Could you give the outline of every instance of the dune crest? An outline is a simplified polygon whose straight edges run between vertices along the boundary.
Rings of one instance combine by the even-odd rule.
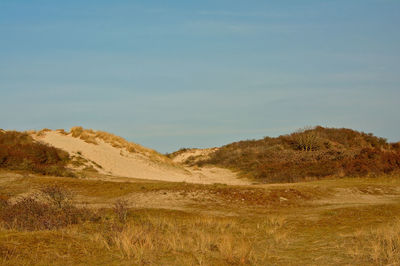
[[[129,142],[122,138],[103,131],[87,130],[80,127],[71,128],[71,132],[66,132],[62,130],[50,130],[46,129],[32,134],[35,139],[68,152],[72,156],[79,156],[92,163],[100,173],[107,174],[114,176],[167,181],[180,182],[201,183],[205,184],[222,183],[240,185],[248,184],[248,182],[237,178],[236,174],[229,170],[213,167],[198,168],[194,169],[186,167],[151,149],[146,148],[137,144]]]

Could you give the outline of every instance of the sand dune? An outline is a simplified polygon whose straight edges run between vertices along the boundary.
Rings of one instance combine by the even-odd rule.
[[[188,149],[179,151],[174,153],[172,159],[174,162],[179,163],[184,163],[189,160],[196,161],[200,159],[204,159],[206,158],[212,153],[218,150],[218,148],[198,149],[194,148],[192,149]]]
[[[65,133],[58,131],[43,131],[39,134],[34,134],[33,137],[37,140],[67,151],[70,155],[80,156],[101,166],[101,168],[96,168],[99,172],[115,176],[168,181],[180,182],[201,183],[205,184],[220,183],[240,185],[250,184],[248,181],[237,178],[236,174],[229,170],[215,167],[207,167],[194,169],[186,167],[174,162],[166,157],[165,158],[154,160],[148,153],[135,152],[131,152],[124,148],[115,147],[101,139],[95,138],[97,144],[86,142],[78,137],[73,137],[71,133]],[[164,156],[157,153],[157,157]]]

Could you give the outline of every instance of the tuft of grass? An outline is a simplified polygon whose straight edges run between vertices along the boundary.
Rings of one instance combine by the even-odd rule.
[[[96,235],[93,240],[111,249],[116,248],[122,258],[132,260],[138,264],[155,264],[159,261],[172,260],[172,261],[186,257],[189,264],[197,264],[213,262],[220,265],[242,265],[255,264],[259,263],[263,260],[260,256],[255,254],[255,249],[254,245],[257,241],[252,238],[255,230],[243,230],[238,223],[234,219],[209,217],[196,217],[190,216],[175,218],[168,216],[161,216],[146,215],[138,220],[132,221],[118,230],[107,231],[100,235]]]
[[[350,236],[352,245],[347,251],[348,254],[353,257],[355,261],[359,262],[370,263],[377,265],[400,265],[400,219],[398,218],[393,222],[388,224],[382,225],[377,228],[368,230],[358,230]]]
[[[81,127],[73,127],[70,129],[70,133],[71,133],[73,137],[78,138],[76,137],[80,137],[80,136],[83,132],[83,128]]]
[[[64,129],[58,129],[55,131],[63,135],[68,135],[68,131],[67,133]]]
[[[37,136],[42,136],[46,134],[44,133],[51,131],[50,129],[46,128],[43,129],[37,132],[36,133]]]
[[[122,199],[118,199],[114,204],[114,206],[113,210],[119,221],[119,222],[124,223],[127,221],[128,209],[128,203],[127,201]]]

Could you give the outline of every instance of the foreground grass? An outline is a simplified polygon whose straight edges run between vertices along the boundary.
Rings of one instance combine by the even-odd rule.
[[[88,264],[119,265],[146,264],[157,265],[161,264],[186,265],[210,265],[264,264],[268,259],[268,251],[274,246],[286,244],[286,233],[282,231],[286,221],[280,217],[271,217],[255,224],[246,222],[241,219],[201,216],[178,212],[144,210],[132,212],[128,221],[121,223],[115,220],[113,215],[104,210],[102,214],[102,222],[81,224],[57,230],[25,232],[1,229],[0,234],[0,247],[1,261],[3,265],[38,264]]]
[[[116,200],[130,193],[145,193],[157,191],[211,191],[211,197],[217,198],[224,204],[215,207],[221,208],[219,213],[211,212],[200,203],[184,210],[136,208],[117,210],[112,207],[92,210],[98,219],[86,219],[78,223],[55,229],[27,231],[19,228],[0,226],[0,265],[7,265],[350,265],[398,265],[400,261],[400,203],[396,197],[400,180],[391,178],[327,180],[309,183],[241,188],[218,185],[201,186],[176,183],[149,182],[117,183],[104,181],[43,177],[16,178],[9,182],[0,178],[0,187],[8,198],[27,191],[22,188],[30,187],[35,188],[56,183],[73,190],[76,194]],[[335,198],[334,189],[344,189],[379,199],[389,197],[392,201],[355,203],[354,199],[350,202],[315,204],[320,199]],[[264,197],[264,204],[252,199],[256,197]],[[285,197],[285,201],[275,201],[276,197]]]
[[[336,265],[340,264],[379,265],[397,265],[399,261],[399,235],[400,221],[389,217],[380,217],[380,219],[389,219],[389,223],[382,223],[370,217],[362,226],[356,223],[358,229],[354,230],[354,218],[346,217],[339,225],[335,225],[335,216],[328,214],[318,221],[295,221],[282,216],[270,216],[247,219],[240,217],[214,217],[197,215],[173,211],[136,210],[130,213],[131,216],[127,222],[122,224],[114,221],[112,215],[105,210],[102,222],[80,224],[57,230],[28,232],[0,229],[0,262],[4,265],[71,265],[84,264],[95,265],[214,265],[263,265],[267,264],[290,265]],[[399,217],[399,207],[389,212]],[[346,213],[355,211],[353,209],[339,210]],[[367,217],[357,216],[363,220]]]

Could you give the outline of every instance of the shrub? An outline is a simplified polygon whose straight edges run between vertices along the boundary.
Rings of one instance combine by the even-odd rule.
[[[400,152],[392,151],[383,151],[379,149],[375,148],[364,148],[353,158],[343,163],[343,167],[347,175],[357,175],[380,174],[389,174],[396,171],[399,171],[400,167]]]
[[[73,197],[73,193],[69,190],[61,186],[57,185],[51,185],[43,187],[39,190],[41,193],[52,205],[57,207],[61,209],[62,208],[66,206],[70,205]]]
[[[49,230],[67,226],[72,224],[76,224],[89,218],[89,210],[79,209],[71,205],[67,205],[60,208],[50,204],[42,202],[32,197],[26,197],[14,204],[8,204],[4,207],[0,209],[0,219],[6,227],[12,229],[33,231],[34,230]]]
[[[114,203],[114,207],[113,210],[118,219],[121,223],[125,223],[127,219],[128,209],[128,202],[125,200],[119,199]]]
[[[317,150],[321,147],[321,142],[318,137],[316,131],[310,130],[306,131],[300,131],[291,135],[295,149],[305,151],[312,151]]]
[[[359,176],[383,174],[389,174],[400,170],[400,143],[390,144],[383,138],[379,138],[372,135],[348,129],[323,128],[318,126],[312,129],[301,130],[289,135],[285,135],[274,138],[266,137],[260,140],[251,140],[235,142],[224,146],[210,154],[209,158],[201,158],[195,161],[188,161],[189,164],[195,164],[201,166],[207,164],[212,164],[237,170],[244,176],[257,179],[263,182],[294,182],[309,179],[317,179],[336,175],[341,176]],[[171,155],[178,155],[179,151]]]
[[[40,189],[41,193],[23,198],[12,204],[9,201],[5,200],[0,201],[0,220],[6,228],[20,230],[34,231],[35,230],[51,230],[82,222],[93,218],[94,214],[89,210],[75,207],[71,202],[72,197],[70,191],[58,186],[53,185]]]
[[[7,198],[4,196],[0,195],[0,209],[2,208],[6,208],[4,207],[8,206],[8,198]]]
[[[26,170],[49,175],[69,176],[72,174],[65,167],[65,166],[69,160],[69,154],[59,149],[34,141],[28,134],[14,131],[6,131],[4,132],[0,132],[0,168],[4,168],[22,170]]]

